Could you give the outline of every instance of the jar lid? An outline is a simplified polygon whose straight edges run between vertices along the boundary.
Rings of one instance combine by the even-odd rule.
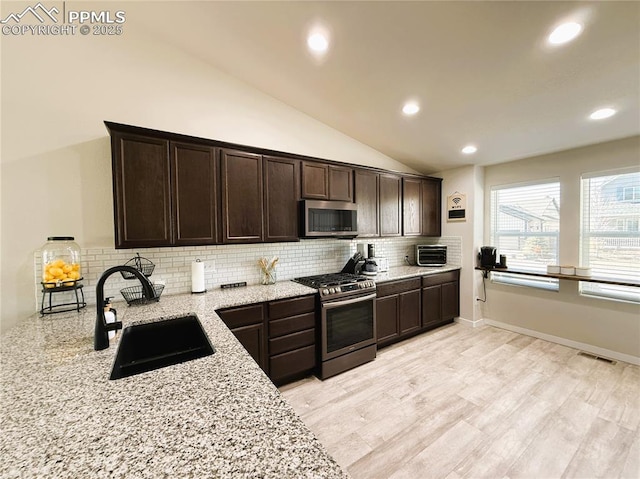
[[[74,239],[74,237],[68,236],[53,236],[47,238],[47,241],[73,241]]]

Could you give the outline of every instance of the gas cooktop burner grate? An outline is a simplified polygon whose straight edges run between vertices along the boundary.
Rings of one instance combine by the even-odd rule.
[[[346,273],[331,273],[326,274],[297,278],[293,280],[306,286],[317,288],[332,287],[367,281],[367,278],[358,275]]]

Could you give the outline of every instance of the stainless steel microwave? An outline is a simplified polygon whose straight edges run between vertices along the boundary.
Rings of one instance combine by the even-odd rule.
[[[416,262],[418,266],[433,266],[437,267],[446,265],[447,261],[447,245],[416,245]]]
[[[352,238],[357,236],[357,206],[353,203],[335,201],[303,200],[301,203],[301,237],[307,238],[328,237],[335,237]]]

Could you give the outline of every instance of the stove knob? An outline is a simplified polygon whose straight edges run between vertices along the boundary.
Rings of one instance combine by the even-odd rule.
[[[374,284],[373,281],[369,281],[367,284],[368,287],[373,287]]]
[[[336,293],[340,293],[341,291],[341,287],[336,287],[335,290]]]
[[[323,295],[325,295],[329,294],[329,290],[327,289],[323,289],[322,292]]]
[[[363,283],[359,283],[358,285],[360,289],[363,289],[365,286],[365,284]]]

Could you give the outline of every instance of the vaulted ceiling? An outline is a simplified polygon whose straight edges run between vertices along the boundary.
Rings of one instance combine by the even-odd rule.
[[[429,173],[467,164],[488,165],[640,134],[640,2],[460,2],[456,1],[268,2],[156,2],[152,10],[146,3],[145,30],[320,121],[421,172]],[[546,37],[562,21],[577,21],[583,25],[583,33],[568,44],[551,46]],[[329,34],[329,51],[320,59],[307,50],[306,36],[313,27],[321,27]],[[591,121],[588,114],[601,107],[614,107],[619,113],[605,120]],[[402,104],[409,99],[420,103],[420,112],[410,117],[401,114]],[[460,149],[470,143],[479,149],[474,155],[464,155]]]

